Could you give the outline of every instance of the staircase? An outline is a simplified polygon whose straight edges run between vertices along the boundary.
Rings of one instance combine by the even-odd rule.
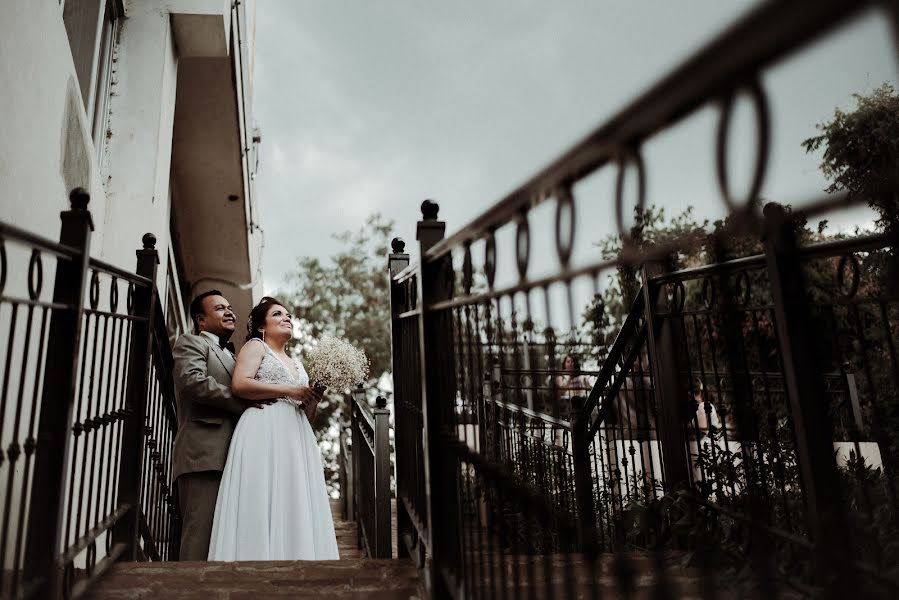
[[[201,562],[161,562],[121,563],[114,566],[85,596],[92,600],[147,600],[159,598],[178,600],[249,600],[259,598],[326,598],[330,600],[407,600],[424,598],[416,568],[410,560],[366,559],[356,543],[356,523],[341,520],[338,501],[332,501],[331,505],[341,560],[337,561]]]

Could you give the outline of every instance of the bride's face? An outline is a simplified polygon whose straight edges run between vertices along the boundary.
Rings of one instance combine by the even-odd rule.
[[[279,334],[285,334],[289,337],[293,331],[292,316],[282,305],[273,305],[269,310],[264,323],[264,330],[266,335]]]

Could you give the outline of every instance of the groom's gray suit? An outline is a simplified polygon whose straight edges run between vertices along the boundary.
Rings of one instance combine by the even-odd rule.
[[[179,560],[207,560],[217,493],[234,427],[245,406],[231,393],[231,380],[235,359],[229,350],[220,348],[215,335],[202,331],[199,335],[183,334],[173,347],[174,373],[179,423],[173,450],[173,479],[177,481],[180,505],[183,519]]]

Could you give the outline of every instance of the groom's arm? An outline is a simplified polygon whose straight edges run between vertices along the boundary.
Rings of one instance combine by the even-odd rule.
[[[199,403],[211,406],[240,415],[244,409],[243,404],[234,396],[230,387],[222,384],[207,373],[207,359],[208,345],[197,336],[187,335],[182,335],[177,341],[172,351],[174,362],[174,379],[176,390],[179,394],[188,396]]]

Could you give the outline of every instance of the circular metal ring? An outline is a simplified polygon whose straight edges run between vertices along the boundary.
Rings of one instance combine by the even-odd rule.
[[[118,300],[118,284],[117,277],[113,276],[111,277],[110,298],[110,312],[115,313],[117,312]]]
[[[704,279],[701,291],[701,296],[704,306],[708,309],[712,308],[715,304],[717,299],[717,287],[714,281],[710,276],[706,276]]]
[[[770,124],[769,109],[765,94],[758,80],[754,78],[742,87],[732,90],[723,98],[717,132],[716,159],[718,183],[724,202],[732,212],[742,207],[746,207],[759,195],[766,172],[770,139]],[[741,203],[733,198],[727,171],[727,145],[732,111],[736,95],[742,91],[747,93],[755,109],[758,140],[754,170],[749,192]]]
[[[516,258],[518,274],[521,279],[525,279],[528,267],[530,254],[530,235],[527,214],[523,213],[519,219],[516,231]]]
[[[847,298],[853,298],[856,294],[858,290],[860,279],[860,266],[857,258],[854,253],[843,254],[839,262],[837,270],[837,278],[838,288],[843,295]],[[847,265],[850,267],[851,275],[850,284],[848,289],[846,289],[845,280],[845,272]]]
[[[748,306],[751,298],[751,284],[748,272],[746,271],[740,271],[736,277],[735,282],[735,294],[741,306],[745,307]]]
[[[669,295],[669,311],[674,314],[678,314],[683,311],[685,304],[686,294],[684,285],[682,281],[675,281],[671,287],[671,292]]]
[[[134,315],[134,286],[133,282],[129,282],[128,284],[126,300],[126,308],[129,315]]]
[[[560,189],[556,194],[557,199],[555,221],[555,238],[557,254],[561,265],[567,267],[571,257],[575,234],[575,208],[573,196],[569,186]],[[568,221],[567,231],[563,232],[562,221],[563,223],[563,217],[567,217]]]
[[[645,203],[645,172],[643,160],[638,149],[628,148],[620,154],[618,161],[618,173],[616,181],[615,195],[616,203],[616,220],[619,232],[622,237],[628,239],[630,238],[630,234],[626,229],[624,225],[624,217],[623,213],[624,201],[623,197],[624,191],[624,183],[627,167],[632,163],[636,166],[638,179],[637,196],[637,202],[635,206],[642,211]]]
[[[0,292],[4,291],[7,275],[7,260],[5,246],[5,241],[0,238]]]
[[[92,309],[97,309],[99,301],[100,286],[98,273],[95,269],[92,273],[89,291],[89,301]]]
[[[472,258],[470,244],[466,244],[465,247],[462,272],[463,276],[462,285],[463,283],[463,290],[466,295],[470,295],[473,282],[473,271]]]
[[[34,301],[38,299],[42,290],[43,280],[43,271],[41,254],[39,250],[33,249],[29,262],[28,277],[28,290],[29,298]]]
[[[485,259],[484,263],[485,273],[489,287],[492,289],[494,284],[496,268],[496,244],[494,232],[490,231],[485,239]]]

